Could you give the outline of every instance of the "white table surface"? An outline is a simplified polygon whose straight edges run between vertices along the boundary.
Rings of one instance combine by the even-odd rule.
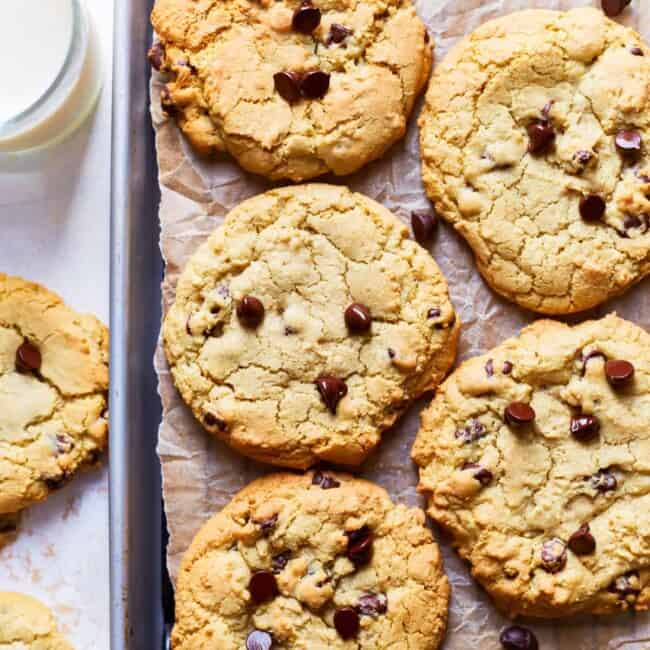
[[[45,160],[0,161],[0,222],[2,226],[0,271],[40,282],[62,295],[67,302],[78,310],[93,312],[106,323],[109,316],[109,217],[111,130],[111,78],[113,11],[113,0],[86,0],[100,41],[104,71],[104,87],[97,110],[78,133],[52,151]],[[24,517],[17,541],[0,551],[0,590],[20,591],[37,597],[53,608],[64,631],[77,650],[109,649],[108,495],[107,470],[103,469],[83,475],[45,502],[32,508]]]

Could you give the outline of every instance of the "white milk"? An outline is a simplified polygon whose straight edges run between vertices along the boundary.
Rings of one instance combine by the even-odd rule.
[[[0,75],[0,122],[8,120],[21,113],[37,102],[51,86],[62,69],[70,48],[73,31],[73,11],[71,0],[0,0],[0,59],[4,62],[2,75]]]

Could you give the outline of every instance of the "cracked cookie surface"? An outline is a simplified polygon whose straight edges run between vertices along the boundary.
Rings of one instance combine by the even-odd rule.
[[[479,270],[495,291],[523,306],[542,313],[559,314],[582,311],[620,293],[650,273],[650,50],[637,33],[606,18],[599,10],[587,8],[565,12],[533,10],[512,14],[485,24],[456,46],[438,67],[431,80],[420,122],[424,185],[439,214],[452,223],[473,249]]]
[[[9,592],[0,592],[0,649],[43,650],[73,650],[72,646],[58,633],[54,617],[47,607],[35,599],[21,594]]]
[[[51,491],[62,486],[79,468],[95,464],[107,441],[108,331],[94,316],[79,314],[64,304],[60,297],[41,286],[21,279],[0,274],[0,515],[15,513],[34,503],[45,499]],[[0,516],[4,527],[10,518]]]
[[[453,364],[460,325],[449,300],[446,283],[430,253],[408,238],[408,230],[392,213],[374,201],[340,186],[313,184],[274,190],[247,200],[230,212],[223,226],[216,230],[190,259],[177,284],[175,301],[163,324],[164,345],[175,384],[203,426],[242,453],[262,461],[303,469],[321,460],[358,465],[379,442],[381,432],[390,426],[414,398],[439,384]]]
[[[647,610],[650,603],[650,434],[650,335],[635,325],[614,316],[572,327],[552,321],[538,321],[485,355],[468,360],[443,383],[430,407],[424,412],[412,455],[420,470],[420,489],[428,495],[428,513],[450,533],[461,556],[470,562],[474,576],[492,596],[499,608],[508,614],[553,617],[582,613],[605,614],[628,610]]]
[[[285,473],[269,475],[247,486],[197,534],[183,561],[178,579],[176,620],[171,647],[182,650],[211,647],[218,638],[220,650],[258,649],[337,648],[434,650],[441,645],[446,628],[449,588],[439,551],[426,525],[422,510],[393,504],[385,491],[372,483],[343,474],[326,471],[299,475]]]
[[[414,102],[430,73],[432,48],[425,27],[409,0],[316,0],[307,8],[308,19],[294,20],[294,12],[301,10],[299,0],[157,0],[151,19],[160,40],[149,53],[153,65],[172,76],[163,89],[162,107],[175,118],[192,145],[201,153],[224,151],[232,154],[244,168],[272,179],[306,180],[328,172],[338,175],[350,174],[381,155],[404,134]],[[319,70],[315,84],[303,81],[303,75]],[[283,76],[278,90],[274,75]]]

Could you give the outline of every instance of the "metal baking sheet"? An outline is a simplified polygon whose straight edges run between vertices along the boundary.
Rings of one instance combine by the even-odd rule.
[[[111,253],[111,277],[110,500],[111,624],[111,650],[156,650],[164,647],[164,625],[162,585],[162,519],[160,469],[155,451],[160,408],[152,362],[160,318],[160,286],[162,263],[158,246],[158,195],[153,137],[149,115],[148,81],[150,72],[145,55],[150,41],[149,15],[152,1],[115,0],[115,23],[113,125]]]

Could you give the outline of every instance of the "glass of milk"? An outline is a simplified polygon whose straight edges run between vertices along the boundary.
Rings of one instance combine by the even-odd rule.
[[[59,142],[77,128],[90,113],[96,102],[101,86],[101,70],[96,42],[83,0],[0,0],[0,60],[5,62],[0,80],[0,152],[17,152],[38,149]]]

